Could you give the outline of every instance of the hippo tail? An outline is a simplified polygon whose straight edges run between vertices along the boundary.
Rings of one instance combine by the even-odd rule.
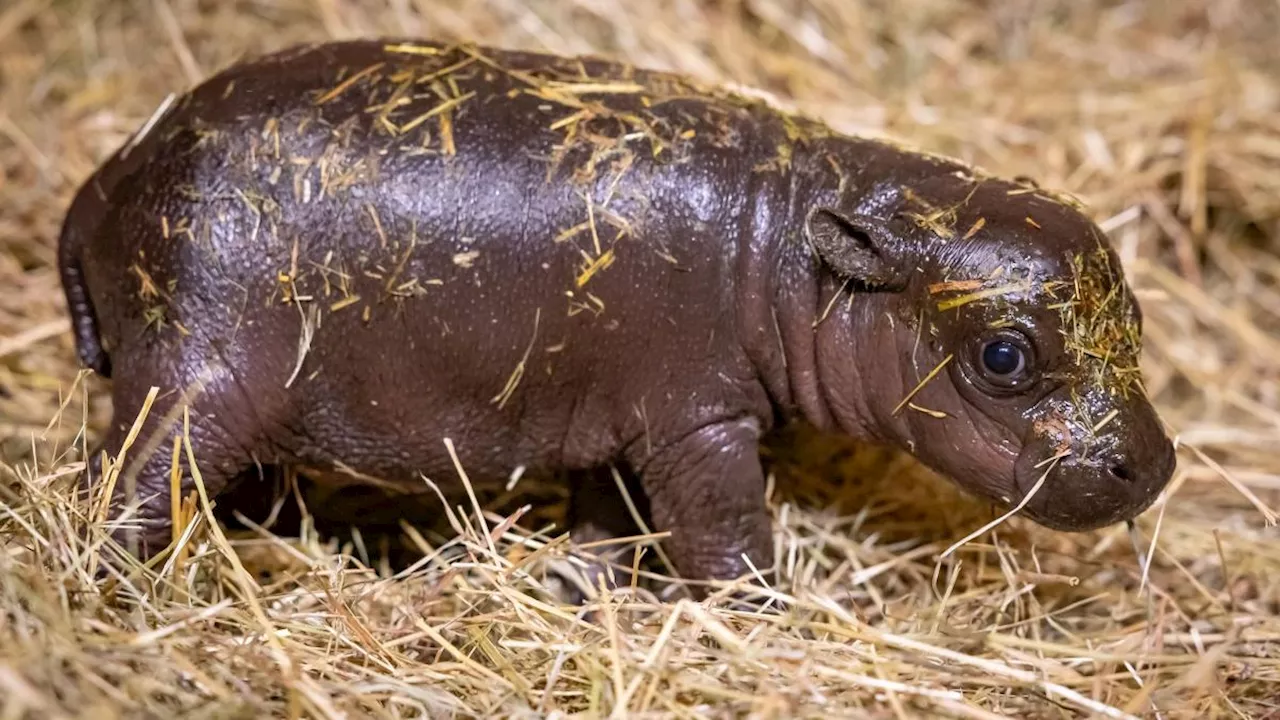
[[[111,361],[103,345],[100,321],[84,276],[84,258],[86,247],[108,215],[116,188],[141,169],[153,151],[154,139],[152,129],[170,114],[175,105],[175,96],[171,93],[156,109],[150,119],[107,159],[76,193],[63,222],[57,250],[59,273],[71,319],[78,356],[83,366],[106,378],[111,378]]]
[[[58,269],[70,316],[78,356],[83,366],[106,378],[110,378],[111,368],[110,359],[102,344],[97,313],[84,276],[84,253],[88,238],[97,223],[85,223],[88,218],[103,214],[90,212],[95,204],[105,204],[92,194],[98,191],[94,177],[80,190],[65,217],[59,238],[57,252]]]

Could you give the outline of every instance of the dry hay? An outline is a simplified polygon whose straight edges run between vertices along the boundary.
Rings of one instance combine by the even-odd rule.
[[[0,470],[0,717],[523,716],[750,716],[1278,717],[1280,702],[1280,545],[1270,508],[1280,505],[1280,56],[1280,7],[1266,0],[972,3],[950,0],[856,3],[839,0],[433,2],[429,0],[81,1],[8,0],[0,6]],[[55,231],[74,186],[166,98],[236,56],[304,40],[391,32],[567,52],[596,51],[721,82],[755,85],[848,131],[887,136],[1079,194],[1109,231],[1134,281],[1146,316],[1145,385],[1180,440],[1180,468],[1167,496],[1138,523],[1150,562],[1142,565],[1122,527],[1081,535],[1052,533],[1017,518],[951,552],[943,552],[994,515],[902,458],[806,436],[775,444],[777,543],[787,572],[785,612],[756,614],[689,602],[656,604],[643,591],[599,601],[590,614],[556,602],[547,569],[564,562],[564,539],[535,512],[514,524],[464,507],[453,533],[414,535],[419,561],[398,572],[386,568],[372,539],[322,540],[305,525],[298,540],[260,531],[217,534],[201,523],[188,556],[155,570],[92,580],[93,560],[65,494],[88,437],[99,434],[110,410],[100,380],[79,380],[55,272]]]

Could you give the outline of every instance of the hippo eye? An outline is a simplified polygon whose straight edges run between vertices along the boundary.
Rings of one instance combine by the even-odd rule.
[[[995,388],[1012,390],[1023,386],[1028,379],[1034,360],[1029,342],[1018,333],[1005,331],[980,346],[978,353],[978,363],[984,379]]]
[[[1001,377],[1006,377],[1016,375],[1025,369],[1026,363],[1025,355],[1021,348],[1008,340],[998,340],[987,344],[983,350],[983,366],[990,374]]]

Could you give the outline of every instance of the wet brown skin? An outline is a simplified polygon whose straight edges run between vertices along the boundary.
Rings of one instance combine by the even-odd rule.
[[[174,429],[164,424],[190,388],[190,440],[206,488],[215,499],[231,479],[260,463],[333,469],[337,463],[410,492],[429,492],[421,477],[459,491],[446,437],[474,483],[504,482],[515,467],[567,474],[572,483],[572,539],[582,542],[628,532],[608,464],[637,479],[678,573],[689,580],[734,578],[774,564],[757,441],[771,427],[794,420],[900,446],[976,495],[1013,504],[1045,478],[1023,513],[1050,528],[1084,531],[1131,518],[1149,506],[1171,477],[1174,454],[1136,374],[1140,313],[1102,232],[1079,210],[1027,184],[982,176],[958,163],[832,132],[823,126],[678,77],[605,62],[394,40],[370,40],[297,48],[228,68],[183,97],[85,183],[67,214],[59,255],[81,359],[113,382],[114,420],[99,450],[115,458],[152,385],[162,388],[115,493],[123,501],[136,478],[142,529],[123,533],[150,557],[170,542],[169,474]],[[1000,375],[983,364],[993,340],[1023,368]],[[88,478],[100,481],[102,452],[93,453]]]

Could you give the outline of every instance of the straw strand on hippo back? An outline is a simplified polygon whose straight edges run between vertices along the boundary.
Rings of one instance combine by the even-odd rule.
[[[583,543],[628,531],[607,467],[637,479],[679,574],[693,580],[732,578],[774,564],[758,444],[763,431],[794,419],[903,447],[968,490],[999,502],[1015,503],[1048,472],[1024,513],[1053,528],[1086,529],[1129,518],[1151,504],[1171,475],[1172,448],[1142,391],[1137,366],[1141,317],[1103,234],[1078,209],[1026,185],[983,176],[958,163],[832,132],[823,125],[675,76],[607,62],[430,43],[368,40],[299,47],[230,67],[186,94],[85,184],[67,214],[59,254],[82,359],[113,380],[114,419],[99,449],[116,458],[151,387],[161,388],[116,487],[117,509],[136,488],[141,526],[123,532],[148,556],[168,545],[172,417],[188,405],[192,450],[212,496],[254,463],[344,466],[412,492],[454,475],[445,437],[472,478],[502,480],[518,465],[572,477],[571,538]],[[93,453],[88,478],[99,481],[101,452]]]

